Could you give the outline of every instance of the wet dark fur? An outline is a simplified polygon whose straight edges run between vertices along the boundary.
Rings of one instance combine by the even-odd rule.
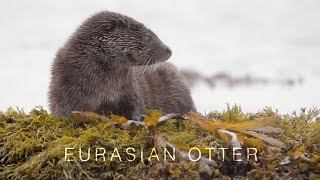
[[[69,116],[72,111],[80,110],[96,112],[100,114],[108,114],[110,113],[122,115],[130,119],[140,120],[146,109],[160,109],[167,113],[184,113],[195,110],[193,102],[188,88],[177,70],[169,63],[164,61],[168,60],[171,55],[171,50],[149,29],[142,24],[129,17],[113,12],[104,11],[94,15],[86,20],[69,39],[63,47],[58,51],[52,67],[52,75],[49,90],[49,105],[51,112],[59,116]]]

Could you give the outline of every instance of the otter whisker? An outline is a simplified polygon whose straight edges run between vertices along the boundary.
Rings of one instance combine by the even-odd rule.
[[[155,63],[154,65],[153,63],[152,72],[155,72],[157,69],[159,64],[158,63]]]
[[[154,65],[154,66],[152,70],[154,73],[157,67],[157,63],[155,64]]]
[[[151,68],[149,70],[150,74],[152,72],[154,72],[154,67],[155,65],[154,62],[151,66]]]
[[[142,74],[144,74],[144,72],[149,63],[151,59],[149,59],[143,70]]]

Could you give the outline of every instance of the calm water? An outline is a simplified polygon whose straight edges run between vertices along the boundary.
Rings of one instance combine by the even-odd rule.
[[[315,0],[311,1],[287,0],[260,1],[256,0],[246,1],[178,0],[174,1],[168,0],[157,1],[141,0],[130,1],[116,0],[95,0],[91,1],[77,0],[33,0],[29,1],[7,0],[2,0],[0,10],[0,76],[1,80],[0,89],[0,110],[4,110],[10,106],[22,107],[28,111],[36,105],[47,107],[47,95],[50,73],[50,65],[56,51],[83,20],[90,15],[100,10],[108,10],[117,11],[133,17],[152,29],[167,44],[173,49],[173,55],[170,61],[180,68],[193,69],[207,75],[213,74],[217,72],[227,72],[235,76],[249,74],[270,79],[303,78],[303,84],[290,87],[275,84],[267,85],[239,86],[232,88],[221,86],[211,89],[207,85],[200,83],[192,90],[194,100],[199,111],[206,112],[225,109],[227,104],[240,104],[245,111],[256,111],[270,105],[284,113],[298,110],[302,107],[320,106],[320,76],[320,10],[320,1]]]

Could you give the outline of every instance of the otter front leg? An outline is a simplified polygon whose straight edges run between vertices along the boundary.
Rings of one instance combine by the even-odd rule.
[[[122,98],[118,105],[119,110],[119,114],[124,116],[128,119],[140,121],[143,121],[143,119],[142,115],[145,109],[144,104],[141,98],[136,94],[131,93],[130,95],[129,93],[124,97]]]

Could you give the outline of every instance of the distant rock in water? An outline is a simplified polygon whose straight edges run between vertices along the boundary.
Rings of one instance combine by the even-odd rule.
[[[294,86],[298,85],[303,84],[304,80],[302,77],[294,78],[289,78],[291,77],[286,78],[280,77],[274,78],[259,77],[252,75],[246,74],[242,76],[234,76],[229,73],[225,72],[217,72],[210,76],[206,76],[196,71],[192,70],[188,70],[184,69],[186,70],[181,70],[181,72],[189,86],[191,87],[195,86],[195,84],[199,82],[203,82],[209,86],[209,87],[213,88],[217,86],[224,86],[229,87],[244,86],[265,85],[276,84],[282,86]]]

